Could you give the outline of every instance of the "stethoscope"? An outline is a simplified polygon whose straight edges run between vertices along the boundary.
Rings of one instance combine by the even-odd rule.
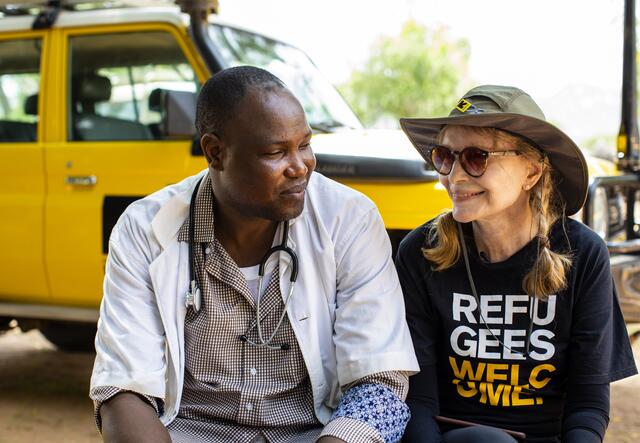
[[[272,344],[273,340],[281,326],[286,314],[287,308],[293,294],[298,274],[298,259],[294,250],[287,245],[289,234],[290,220],[281,221],[282,227],[281,243],[270,248],[261,259],[258,270],[258,282],[256,308],[256,322],[247,332],[239,337],[240,341],[259,347],[265,347],[271,349],[287,350],[290,346],[286,343],[277,345]],[[262,322],[261,309],[262,288],[266,265],[272,255],[282,251],[290,256],[291,262],[290,285],[278,322],[272,333],[265,339],[261,323]],[[201,307],[201,294],[195,270],[194,240],[195,222],[195,201],[203,178],[197,184],[191,196],[189,212],[189,234],[188,238],[189,260],[190,285],[185,297],[185,308],[192,308],[197,312]],[[254,326],[257,330],[258,340],[254,341],[248,338],[247,334]]]

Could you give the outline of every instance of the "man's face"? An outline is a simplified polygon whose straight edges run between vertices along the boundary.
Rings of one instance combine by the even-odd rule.
[[[237,106],[219,137],[222,148],[221,168],[216,169],[210,164],[217,204],[229,205],[242,216],[262,218],[275,221],[287,220],[298,216],[303,211],[305,189],[316,164],[316,160],[310,145],[311,132],[301,105],[289,91],[282,89],[262,90],[250,89]]]

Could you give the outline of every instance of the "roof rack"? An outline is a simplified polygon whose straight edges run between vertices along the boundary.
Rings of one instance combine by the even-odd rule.
[[[24,1],[9,0],[0,0],[0,18],[10,16],[34,16],[31,29],[44,29],[52,27],[55,23],[62,10],[78,11],[151,6],[178,6],[182,12],[189,14],[192,25],[200,20],[206,20],[207,15],[218,11],[219,4],[218,0],[112,0],[31,0]],[[194,30],[198,26],[192,26]]]
[[[159,6],[174,6],[176,3],[172,0],[68,0],[28,0],[24,1],[14,0],[0,0],[0,16],[13,16],[36,15],[48,10],[65,10],[76,11],[106,9],[130,7]]]

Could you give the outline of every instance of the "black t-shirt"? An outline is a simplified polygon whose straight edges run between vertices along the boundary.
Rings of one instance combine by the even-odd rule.
[[[472,294],[463,259],[446,271],[434,272],[422,254],[429,223],[417,228],[404,239],[398,252],[397,265],[405,298],[407,317],[420,366],[436,365],[440,415],[523,432],[532,437],[551,437],[561,434],[563,408],[568,384],[604,384],[635,374],[636,368],[612,279],[607,248],[603,241],[585,225],[567,218],[564,224],[557,222],[548,234],[553,251],[572,252],[572,266],[568,274],[567,288],[545,301],[530,298],[522,288],[523,277],[531,268],[537,253],[537,241],[533,240],[508,259],[499,263],[489,263],[479,258],[469,224],[463,226],[468,247],[471,271],[479,298],[479,303]],[[531,317],[533,321],[528,358],[524,355]]]

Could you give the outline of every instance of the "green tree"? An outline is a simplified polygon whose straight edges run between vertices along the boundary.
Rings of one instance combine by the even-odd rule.
[[[362,69],[355,70],[347,83],[339,89],[364,123],[369,126],[384,118],[396,120],[400,117],[425,117],[443,115],[449,112],[462,91],[460,83],[466,79],[469,50],[468,42],[464,39],[452,40],[445,29],[441,27],[431,30],[411,20],[404,24],[399,35],[381,38],[372,48],[372,53]]]

